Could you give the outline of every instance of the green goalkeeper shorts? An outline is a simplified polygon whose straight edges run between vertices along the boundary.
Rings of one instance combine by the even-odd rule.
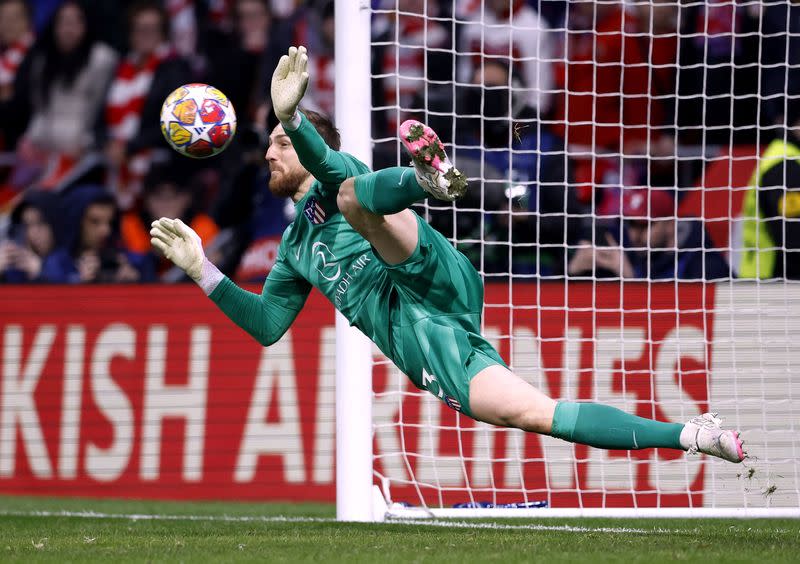
[[[498,353],[480,334],[481,316],[484,296],[482,280],[468,259],[443,236],[417,215],[419,242],[413,254],[404,262],[396,265],[383,264],[392,284],[390,299],[390,357],[417,387],[428,391],[452,408],[472,417],[469,401],[469,387],[471,379],[483,369],[493,365],[507,366]]]

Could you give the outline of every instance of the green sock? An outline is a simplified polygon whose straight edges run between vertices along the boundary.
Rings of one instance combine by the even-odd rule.
[[[677,423],[668,423],[639,417],[610,406],[594,403],[562,402],[557,403],[553,419],[551,435],[568,441],[605,449],[615,449],[628,450],[658,447],[684,450],[680,443],[680,435],[684,425]]]
[[[376,214],[385,215],[397,213],[407,208],[414,203],[429,196],[417,183],[414,169],[410,167],[392,167],[355,177],[355,195],[362,207]]]

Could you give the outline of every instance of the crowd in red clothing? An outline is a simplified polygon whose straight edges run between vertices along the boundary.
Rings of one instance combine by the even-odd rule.
[[[796,93],[798,80],[773,71],[794,61],[779,57],[760,73],[761,58],[775,57],[781,45],[758,49],[763,36],[775,40],[769,11],[785,6],[783,0],[739,5],[721,0],[704,3],[658,0],[601,3],[584,0],[372,0],[372,66],[374,167],[398,164],[396,125],[411,116],[426,120],[452,148],[453,157],[475,182],[458,215],[435,204],[427,211],[433,224],[457,240],[483,241],[459,246],[489,275],[620,275],[626,265],[603,270],[600,260],[587,260],[586,241],[622,246],[636,237],[622,220],[640,186],[648,186],[677,201],[684,187],[682,153],[694,147],[696,162],[713,146],[765,143],[787,122],[786,110],[775,98]],[[268,194],[263,157],[267,132],[274,123],[268,97],[269,78],[279,56],[293,43],[309,47],[311,82],[305,102],[311,109],[334,115],[334,1],[327,0],[0,0],[0,150],[6,157],[0,165],[0,282],[178,281],[183,278],[149,250],[148,222],[161,215],[180,216],[201,234],[208,251],[225,272],[242,281],[259,281],[270,270],[282,230],[293,217],[293,208]],[[208,82],[229,95],[240,122],[234,143],[223,155],[202,163],[176,156],[165,145],[158,125],[161,102],[176,86],[189,82]],[[674,230],[661,252],[678,251],[690,239],[704,271],[681,271],[684,278],[732,276],[723,255],[707,246],[702,224]],[[677,252],[664,259],[664,273],[638,269],[642,277],[674,277]]]

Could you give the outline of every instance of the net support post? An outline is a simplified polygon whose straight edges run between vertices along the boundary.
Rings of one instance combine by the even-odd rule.
[[[372,347],[370,341],[338,312],[336,316],[336,495],[337,519],[341,521],[373,521],[372,434]],[[335,122],[340,131],[343,150],[355,156],[371,167],[372,162],[371,133],[370,38],[370,6],[368,0],[336,0],[335,35],[336,39],[335,76]]]

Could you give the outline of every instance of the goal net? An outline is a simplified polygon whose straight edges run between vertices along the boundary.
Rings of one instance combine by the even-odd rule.
[[[602,402],[641,416],[680,423],[707,411],[719,412],[726,426],[742,429],[750,457],[742,466],[668,450],[605,451],[474,422],[415,386],[375,349],[372,382],[372,467],[378,511],[373,517],[438,515],[795,515],[800,507],[800,355],[796,342],[800,321],[800,286],[790,280],[798,269],[791,170],[777,163],[796,156],[788,120],[797,119],[799,18],[793,3],[640,1],[575,2],[496,0],[375,0],[370,5],[373,168],[409,164],[397,140],[396,127],[410,117],[429,123],[440,135],[456,165],[470,177],[470,193],[454,205],[430,200],[416,210],[472,260],[485,282],[484,334],[517,374],[556,399]],[[750,191],[775,165],[784,172],[767,199]],[[772,146],[774,159],[759,159]]]

